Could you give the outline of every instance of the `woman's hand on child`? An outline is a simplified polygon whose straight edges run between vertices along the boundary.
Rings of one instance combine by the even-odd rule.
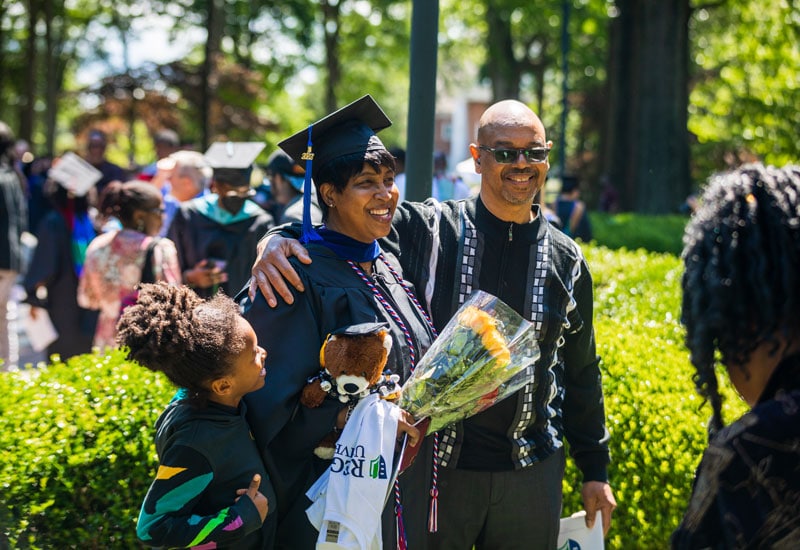
[[[418,429],[414,426],[415,420],[413,416],[408,412],[402,409],[400,419],[398,420],[397,433],[398,437],[401,437],[403,433],[408,434],[408,445],[412,446],[416,446],[419,441],[420,433]]]
[[[268,512],[268,499],[258,490],[261,482],[261,477],[259,474],[255,474],[252,479],[250,485],[247,489],[241,489],[237,490],[237,495],[239,495],[236,500],[237,502],[241,496],[246,495],[252,500],[256,507],[263,522]]]

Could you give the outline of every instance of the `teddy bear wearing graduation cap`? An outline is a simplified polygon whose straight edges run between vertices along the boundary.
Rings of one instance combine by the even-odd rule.
[[[326,398],[335,398],[348,405],[349,412],[353,409],[360,399],[372,393],[378,392],[383,399],[396,400],[399,396],[399,376],[384,371],[392,345],[392,340],[386,323],[363,323],[337,329],[328,335],[320,350],[320,371],[308,380],[301,394],[300,404],[312,408],[319,407]],[[322,459],[332,459],[340,432],[334,429],[321,440],[313,452]]]

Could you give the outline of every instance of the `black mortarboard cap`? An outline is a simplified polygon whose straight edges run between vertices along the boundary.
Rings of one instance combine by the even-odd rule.
[[[236,186],[242,186],[249,185],[254,161],[258,155],[264,148],[265,144],[261,142],[214,142],[203,155],[213,171],[213,178],[220,182]]]
[[[389,327],[388,323],[376,322],[372,322],[370,323],[363,323],[341,327],[334,330],[329,334],[332,336],[364,336],[378,333],[382,331],[388,331]]]
[[[318,176],[321,169],[331,160],[352,154],[363,153],[386,148],[376,135],[378,131],[390,126],[392,122],[369,94],[361,98],[330,114],[301,131],[280,142],[279,146],[285,151],[298,163],[305,163],[306,176],[304,193],[303,242],[320,239],[311,226],[310,213],[311,178],[319,185]]]

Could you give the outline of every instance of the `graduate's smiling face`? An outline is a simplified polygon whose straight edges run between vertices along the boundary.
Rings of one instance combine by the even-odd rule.
[[[320,187],[320,194],[328,208],[327,227],[363,243],[368,243],[388,235],[400,193],[394,183],[394,169],[381,164],[376,168],[365,162],[361,170],[349,179],[343,190],[337,191],[332,183],[323,183]]]

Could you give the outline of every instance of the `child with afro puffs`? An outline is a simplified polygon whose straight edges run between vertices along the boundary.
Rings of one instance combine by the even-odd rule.
[[[275,496],[262,460],[245,419],[246,407],[242,397],[264,385],[266,351],[259,346],[253,328],[239,315],[238,306],[228,297],[220,293],[206,302],[188,287],[178,287],[161,284],[142,284],[136,304],[125,309],[118,324],[117,343],[128,350],[128,357],[151,370],[164,372],[169,380],[181,389],[156,422],[156,447],[160,465],[143,503],[137,526],[138,538],[150,546],[255,549],[272,548],[275,528]]]

